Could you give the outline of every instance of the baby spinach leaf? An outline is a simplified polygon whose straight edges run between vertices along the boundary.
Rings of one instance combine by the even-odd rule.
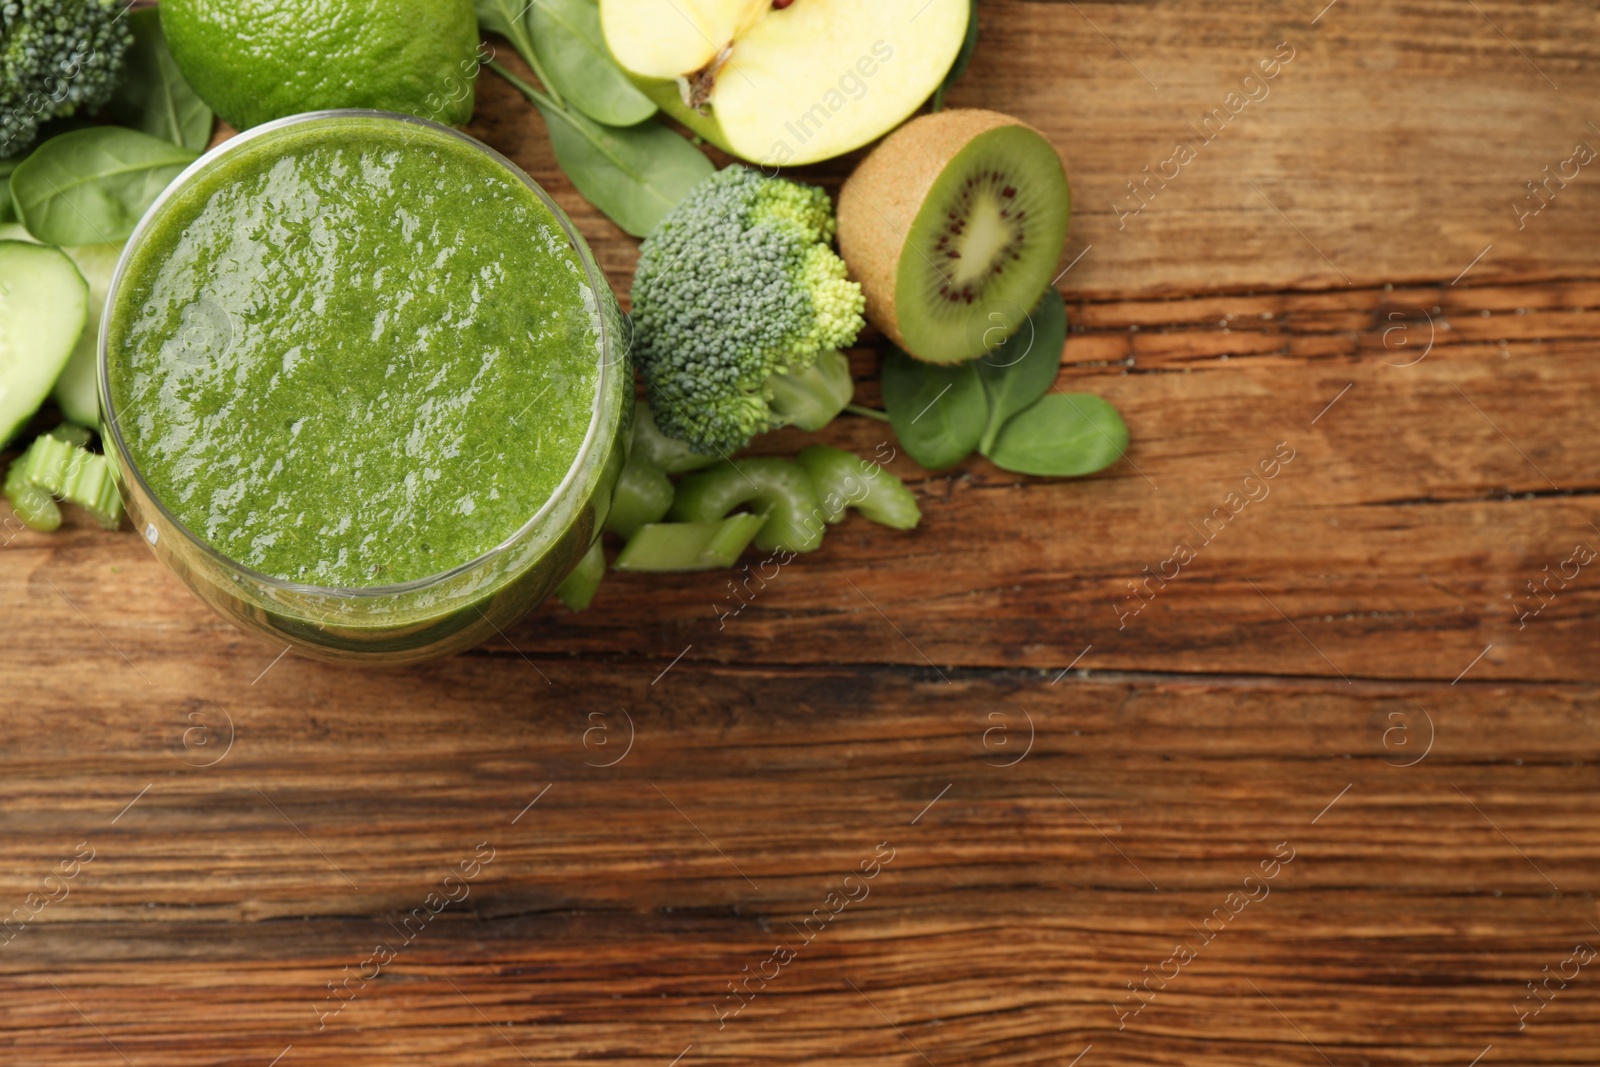
[[[1126,450],[1129,439],[1127,428],[1114,406],[1092,394],[1053,394],[1043,397],[1006,422],[989,456],[997,466],[1022,474],[1068,477],[1090,474],[1116,462]]]
[[[113,116],[118,123],[196,151],[204,150],[212,132],[212,111],[183,78],[168,48],[160,26],[158,9],[148,8],[127,16],[135,40],[125,56],[124,74],[111,106]]]
[[[630,128],[605,127],[570,109],[558,109],[536,101],[546,121],[556,158],[579,192],[631,236],[644,237],[692,188],[715,172],[712,161],[685,139],[659,123],[649,122]]]
[[[473,0],[480,30],[496,33],[508,39],[545,87],[558,107],[563,104],[561,92],[555,87],[541,65],[530,36],[526,14],[529,6],[528,0]]]
[[[613,58],[603,39],[597,5],[591,0],[539,0],[530,7],[526,17],[532,44],[545,72],[568,103],[599,123],[619,127],[632,126],[654,115],[658,107],[634,86]]]
[[[979,374],[971,363],[943,365],[918,361],[894,346],[885,355],[881,373],[884,404],[898,439],[916,462],[932,471],[947,468],[961,461],[976,448],[986,423],[987,403]]]
[[[534,88],[492,60],[486,65],[524,94],[543,114],[557,161],[581,194],[632,236],[644,237],[689,190],[714,172],[711,160],[689,142],[658,123],[644,122],[628,127],[607,126],[564,104],[533,51],[522,48],[528,36],[525,25],[505,23],[511,16],[509,0],[476,0],[482,26],[509,35],[549,92]]]
[[[524,82],[492,60],[488,66],[533,101],[544,117],[556,159],[581,194],[632,236],[645,236],[692,187],[711,175],[715,169],[708,157],[683,138],[658,123],[647,122],[634,127],[617,128],[601,125],[572,109],[563,107],[549,96]]]
[[[184,168],[199,156],[197,152],[137,131],[114,126],[97,126],[62,134],[42,144],[11,174],[10,187],[19,219],[34,237],[48,244],[71,245],[124,242],[153,201]]]
[[[980,452],[989,455],[1005,421],[1043,396],[1055,381],[1066,337],[1067,321],[1064,301],[1059,292],[1051,287],[1020,328],[993,351],[974,361],[989,400],[988,421],[978,446]]]
[[[531,51],[531,46],[522,17],[528,7],[520,0],[474,0],[475,13],[481,30],[496,33],[509,39],[519,52]]]
[[[934,94],[931,110],[937,112],[943,108],[944,97],[947,91],[966,71],[977,47],[979,36],[978,0],[971,0],[969,19],[963,43],[947,75]]]

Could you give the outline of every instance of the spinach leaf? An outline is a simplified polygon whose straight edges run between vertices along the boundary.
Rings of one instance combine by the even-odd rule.
[[[530,4],[525,0],[473,0],[480,30],[496,33],[508,39],[546,89],[558,107],[563,105],[562,94],[553,84],[543,68],[530,36],[527,15]],[[520,89],[522,84],[514,81]]]
[[[715,169],[710,160],[687,140],[658,123],[648,122],[632,128],[616,128],[601,125],[574,111],[556,108],[535,101],[544,116],[556,158],[579,192],[631,236],[646,237],[660,221],[693,187],[711,175]]]
[[[986,424],[987,408],[983,385],[972,363],[944,365],[920,362],[894,346],[885,355],[881,374],[884,405],[899,440],[914,460],[931,471],[947,468],[961,461],[975,449]]]
[[[538,0],[529,8],[526,19],[533,46],[545,72],[567,102],[599,123],[612,126],[632,126],[651,117],[657,110],[656,104],[637,89],[615,61],[604,41],[597,5],[591,0]]]
[[[1128,429],[1114,406],[1092,394],[1055,394],[1047,395],[1007,421],[989,455],[995,465],[1017,473],[1064,477],[1084,475],[1103,469],[1121,458],[1129,442]]]
[[[979,31],[978,0],[971,0],[968,25],[962,45],[946,77],[935,92],[931,107],[932,112],[942,111],[945,93],[967,70],[978,43]]]
[[[475,13],[481,30],[496,33],[507,38],[520,52],[532,49],[523,47],[530,44],[522,17],[528,6],[519,0],[474,0]]]
[[[978,446],[980,452],[989,456],[1002,427],[1008,419],[1043,396],[1055,381],[1066,337],[1067,321],[1064,301],[1059,292],[1052,288],[1047,290],[1022,327],[993,351],[974,362],[989,400],[988,421]]]
[[[196,151],[204,150],[212,132],[212,111],[184,79],[171,55],[161,29],[158,10],[150,7],[127,16],[135,40],[126,54],[124,74],[111,106],[113,116],[118,123]]]
[[[67,245],[124,242],[153,201],[184,168],[199,156],[197,152],[134,130],[111,126],[97,126],[62,134],[44,143],[16,168],[9,180],[18,218],[35,238],[48,244]]]

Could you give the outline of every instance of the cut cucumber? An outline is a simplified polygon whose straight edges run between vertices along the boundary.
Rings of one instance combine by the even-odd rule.
[[[89,286],[89,301],[86,325],[68,362],[55,383],[52,395],[69,421],[91,427],[98,427],[100,419],[97,379],[99,330],[112,278],[124,246],[120,244],[97,244],[63,248],[72,259]]]
[[[89,287],[70,258],[57,248],[15,241],[0,241],[0,447],[11,440],[44,401],[71,355],[86,323]]]

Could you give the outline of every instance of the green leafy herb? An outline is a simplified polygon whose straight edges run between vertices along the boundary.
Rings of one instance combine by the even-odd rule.
[[[1056,380],[1066,335],[1067,323],[1064,300],[1058,291],[1052,288],[1047,291],[1021,328],[993,351],[974,362],[988,397],[988,421],[978,445],[979,452],[990,455],[1004,422],[1042,397]]]
[[[556,158],[579,192],[629,234],[644,237],[692,188],[715,171],[709,159],[687,141],[660,124],[650,123],[628,128],[606,127],[575,111],[561,106],[555,99],[515,77],[496,62],[488,66],[510,82],[538,107],[545,119]]]
[[[986,425],[988,408],[982,381],[972,363],[945,365],[917,361],[896,347],[889,348],[882,365],[882,393],[889,419],[901,443],[916,462],[931,470],[945,469],[958,463],[977,447]]]
[[[1091,394],[1055,394],[1047,395],[1006,422],[989,456],[996,465],[1014,472],[1035,475],[1069,477],[1089,474],[1115,463],[1126,451],[1129,439],[1127,427],[1115,408],[1102,398]]]
[[[498,34],[508,39],[544,85],[558,107],[565,106],[561,94],[552,84],[534,48],[525,16],[529,5],[523,0],[473,0],[480,29]]]
[[[42,144],[10,176],[10,187],[19,218],[34,237],[49,244],[72,245],[126,241],[149,205],[184,168],[199,156],[197,152],[138,131],[112,126],[98,126],[62,134]]]
[[[605,46],[597,5],[591,0],[539,0],[529,8],[526,17],[532,46],[542,65],[545,86],[557,88],[565,101],[597,122],[614,127],[634,126],[655,114],[658,107],[632,84]]]
[[[978,45],[979,32],[978,0],[971,0],[969,19],[963,43],[947,75],[934,94],[930,110],[936,112],[942,110],[946,92],[966,71]]]
[[[125,59],[125,69],[119,89],[111,104],[112,113],[118,123],[195,151],[203,150],[211,137],[213,112],[183,78],[169,50],[160,26],[158,9],[151,8],[132,13],[128,18],[135,40]]]

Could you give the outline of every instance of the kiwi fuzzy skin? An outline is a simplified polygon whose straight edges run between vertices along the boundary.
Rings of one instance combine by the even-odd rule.
[[[1045,138],[1036,128],[1011,116],[984,109],[952,109],[918,117],[888,136],[860,165],[841,190],[837,215],[838,244],[852,276],[861,284],[866,300],[866,317],[901,348],[914,357],[934,362],[907,345],[900,329],[895,303],[899,266],[911,229],[933,186],[957,154],[979,135],[1000,127],[1021,127]],[[967,359],[982,353],[974,351]]]

